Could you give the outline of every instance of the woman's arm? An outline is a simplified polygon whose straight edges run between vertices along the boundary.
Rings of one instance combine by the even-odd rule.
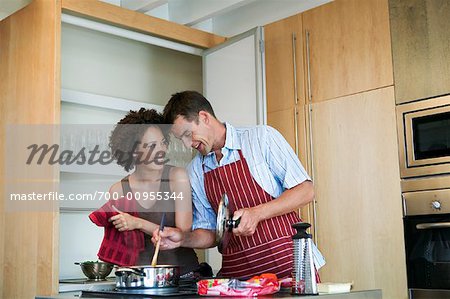
[[[175,223],[177,228],[181,229],[181,231],[186,232],[191,231],[192,225],[192,203],[191,188],[188,175],[185,169],[178,167],[173,167],[169,175],[170,181],[171,195],[175,197]]]

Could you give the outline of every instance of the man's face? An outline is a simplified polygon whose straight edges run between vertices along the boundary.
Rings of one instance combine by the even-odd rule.
[[[190,121],[186,120],[183,116],[179,116],[175,119],[174,124],[172,128],[172,132],[176,138],[180,139],[186,147],[191,147],[199,151],[204,156],[208,154],[212,149],[214,138],[213,132],[209,125],[208,116],[201,112],[199,114],[198,121]]]

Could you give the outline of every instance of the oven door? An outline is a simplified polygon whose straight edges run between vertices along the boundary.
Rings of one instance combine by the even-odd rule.
[[[408,284],[410,292],[410,298],[450,298],[450,189],[442,189],[440,190],[435,190],[405,193],[403,195],[405,211],[404,223],[405,241],[406,260]],[[442,293],[448,297],[441,297]]]
[[[450,96],[443,97],[397,106],[397,112],[398,130],[404,134],[399,134],[401,174],[402,178],[446,173],[450,173]]]

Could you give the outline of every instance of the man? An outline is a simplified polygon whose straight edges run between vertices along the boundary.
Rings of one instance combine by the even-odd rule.
[[[275,273],[279,277],[287,277],[291,275],[292,267],[292,236],[295,232],[290,225],[300,221],[296,211],[313,200],[314,194],[312,182],[292,149],[279,132],[269,126],[260,126],[238,129],[227,123],[220,122],[216,117],[210,104],[201,94],[194,91],[184,91],[173,95],[164,109],[164,116],[166,121],[174,124],[171,132],[187,146],[191,146],[199,152],[187,168],[192,186],[192,195],[194,206],[194,214],[193,231],[184,233],[175,228],[166,228],[158,237],[158,231],[154,232],[152,242],[161,237],[161,249],[169,249],[177,247],[207,248],[215,246],[216,215],[220,199],[226,192],[233,212],[233,219],[241,218],[238,227],[233,229],[233,235],[223,253],[221,275],[228,277],[246,277],[267,272]]]

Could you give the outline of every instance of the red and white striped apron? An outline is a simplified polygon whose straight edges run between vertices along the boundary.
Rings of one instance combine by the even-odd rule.
[[[276,274],[279,278],[290,277],[293,263],[293,245],[291,237],[296,233],[291,224],[301,221],[295,211],[284,215],[271,218],[260,222],[252,236],[245,237],[232,235],[228,245],[224,250],[222,264],[221,275],[227,277],[248,277],[268,272]],[[272,201],[273,197],[260,187],[251,174],[247,162],[239,149],[240,160],[217,168],[204,174],[204,183],[207,197],[213,208],[217,212],[219,203],[223,194],[227,193],[230,211],[233,212],[239,209],[252,207]]]

